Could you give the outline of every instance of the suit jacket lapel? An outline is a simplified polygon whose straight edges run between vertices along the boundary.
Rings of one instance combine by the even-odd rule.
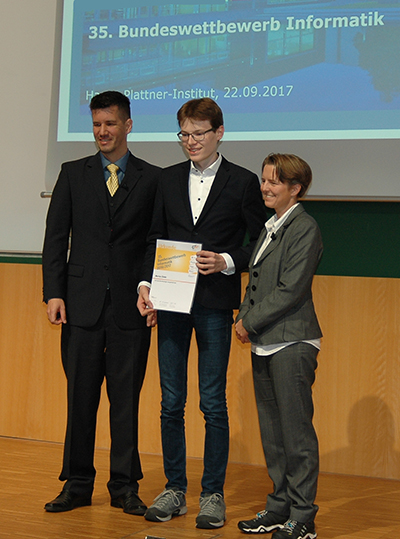
[[[99,152],[88,160],[86,167],[87,179],[91,184],[93,188],[100,200],[106,214],[108,215],[109,211],[107,197],[107,193],[105,187],[105,181],[100,154]]]
[[[249,268],[250,268],[254,265],[254,261],[258,252],[260,248],[263,243],[267,233],[265,227],[264,227],[260,234],[255,246],[249,262]],[[260,259],[262,258],[261,256]]]
[[[192,162],[189,160],[183,163],[180,169],[180,174],[178,180],[185,214],[190,223],[191,223],[193,227],[193,218],[190,201],[189,192],[189,178],[191,163]]]
[[[261,263],[265,258],[267,256],[279,245],[287,229],[293,221],[300,213],[305,212],[303,207],[300,203],[299,206],[294,209],[283,224],[276,233],[276,239],[270,241],[270,242],[258,260],[257,265]],[[254,253],[254,257],[252,257],[251,263],[252,265],[256,254],[261,246],[262,242],[257,244]],[[267,233],[265,229],[262,234],[263,241]]]
[[[126,170],[125,175],[121,184],[113,198],[114,204],[114,212],[118,211],[119,207],[123,204],[131,192],[135,187],[137,183],[141,177],[143,168],[141,162],[134,156],[130,154],[128,161]]]
[[[276,238],[275,240],[271,240],[261,255],[257,263],[257,265],[261,263],[270,253],[274,251],[274,250],[280,243],[280,241],[284,232],[283,228],[286,223],[285,224],[281,226],[276,234]],[[263,240],[265,239],[267,232],[265,228],[265,231],[263,235]],[[261,247],[261,244],[258,246]]]

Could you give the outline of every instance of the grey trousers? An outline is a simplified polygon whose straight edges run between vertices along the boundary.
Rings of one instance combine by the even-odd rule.
[[[316,496],[319,467],[318,441],[312,421],[313,416],[312,385],[315,379],[315,371],[317,364],[318,349],[307,343],[295,343],[274,354],[267,356],[258,356],[252,353],[253,378],[263,447],[269,475],[274,485],[273,492],[267,496],[266,509],[300,522],[312,522],[319,508],[314,502]]]

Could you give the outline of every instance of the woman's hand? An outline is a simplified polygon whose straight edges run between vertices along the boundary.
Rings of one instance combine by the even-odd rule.
[[[250,343],[250,341],[248,337],[249,334],[243,325],[242,320],[240,320],[236,323],[235,327],[236,335],[239,340],[243,343]]]

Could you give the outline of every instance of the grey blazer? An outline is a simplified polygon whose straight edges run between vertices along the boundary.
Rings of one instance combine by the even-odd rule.
[[[266,235],[266,229],[264,228],[257,242],[249,264],[249,284],[237,318],[242,320],[243,326],[249,333],[249,338],[252,343],[264,345],[320,338],[322,334],[314,308],[311,288],[313,277],[322,254],[323,247],[320,230],[315,220],[305,212],[303,206],[299,203],[276,234],[276,239],[271,241],[256,264],[254,264],[254,259]]]

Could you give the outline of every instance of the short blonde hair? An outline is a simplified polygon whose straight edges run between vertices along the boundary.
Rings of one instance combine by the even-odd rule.
[[[312,172],[308,163],[301,158],[293,154],[288,154],[270,153],[264,160],[262,166],[262,171],[266,165],[271,165],[275,167],[276,175],[279,180],[284,183],[286,182],[293,185],[300,184],[301,188],[297,197],[300,198],[307,192],[312,180]]]

